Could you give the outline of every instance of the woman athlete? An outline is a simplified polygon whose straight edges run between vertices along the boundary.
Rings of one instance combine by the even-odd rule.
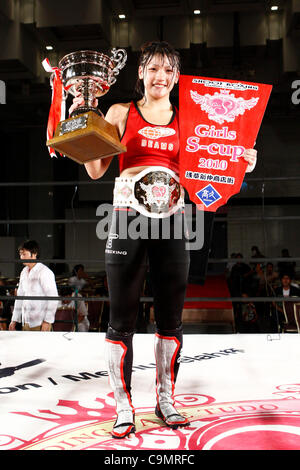
[[[117,128],[122,143],[126,144],[127,152],[119,156],[120,177],[116,179],[114,191],[114,212],[105,254],[110,303],[110,315],[105,344],[107,368],[116,403],[117,416],[111,435],[116,438],[124,438],[135,432],[134,411],[131,399],[131,379],[133,355],[132,342],[136,322],[140,295],[149,263],[153,294],[156,330],[155,337],[156,379],[156,414],[168,426],[174,429],[189,425],[189,421],[174,408],[174,388],[179,366],[179,357],[182,346],[182,314],[189,269],[189,253],[186,249],[186,243],[184,227],[182,189],[179,183],[179,133],[178,112],[170,103],[170,92],[179,79],[180,69],[179,54],[167,42],[152,42],[142,46],[138,69],[138,87],[143,97],[136,102],[115,104],[108,110],[105,119]],[[124,224],[134,221],[137,216],[148,229],[154,225],[160,236],[133,238],[127,233],[127,238],[119,236],[120,227],[124,232]],[[102,178],[114,157],[108,157],[84,164],[89,175],[93,179]],[[256,162],[256,149],[245,150],[243,157],[248,163],[247,171],[252,171]],[[161,237],[163,223],[167,218],[170,228],[168,237]],[[181,240],[173,234],[177,223],[183,227]],[[70,113],[83,101],[79,95],[74,100]]]

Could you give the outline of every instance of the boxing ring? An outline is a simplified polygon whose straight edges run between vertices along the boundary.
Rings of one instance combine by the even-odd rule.
[[[196,455],[199,450],[295,450],[300,448],[300,386],[299,367],[300,351],[298,334],[263,333],[259,334],[201,334],[188,323],[184,328],[184,339],[180,368],[175,391],[176,406],[191,422],[190,427],[174,430],[166,427],[155,415],[155,373],[154,338],[152,334],[137,333],[134,337],[134,356],[132,386],[132,396],[136,414],[136,435],[126,440],[112,439],[110,432],[115,419],[115,405],[109,384],[104,358],[104,345],[105,333],[97,331],[85,333],[56,331],[47,333],[14,331],[0,331],[0,450],[94,450],[127,452],[139,451],[163,453],[192,452]],[[10,220],[9,224],[22,224],[33,227],[43,223],[73,225],[95,224],[98,219],[59,219]],[[43,263],[72,263],[89,261],[81,258],[64,259],[40,258]],[[242,302],[246,299],[216,298],[186,299],[205,302],[220,301],[229,303],[234,300]],[[73,186],[75,182],[50,182],[44,186]],[[224,265],[229,259],[212,259],[207,262]],[[1,263],[21,263],[18,259],[1,258]],[[290,216],[275,219],[298,220],[298,216]],[[260,220],[272,220],[272,217],[263,216]],[[90,297],[90,301],[107,299]],[[1,183],[3,187],[13,185]],[[146,297],[142,301],[152,301]]]
[[[176,405],[191,422],[190,427],[174,430],[168,428],[154,415],[155,399],[155,374],[153,336],[149,334],[136,334],[134,338],[134,354],[132,389],[133,401],[136,411],[136,435],[130,439],[118,440],[111,438],[110,431],[115,418],[114,401],[111,394],[104,359],[104,333],[72,333],[0,332],[0,450],[69,450],[152,451],[247,450],[294,450],[300,448],[300,383],[299,368],[300,352],[298,335],[245,335],[185,335],[180,369],[175,394]]]

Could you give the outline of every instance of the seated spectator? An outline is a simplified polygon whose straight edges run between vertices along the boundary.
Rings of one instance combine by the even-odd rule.
[[[268,262],[266,266],[265,275],[266,282],[267,284],[267,294],[271,292],[272,293],[274,288],[275,288],[279,280],[279,274],[278,272],[274,270],[274,266],[273,263],[269,262]]]
[[[244,292],[249,292],[250,290],[249,282],[250,278],[247,276],[252,273],[250,266],[242,261],[243,255],[240,253],[235,254],[236,262],[233,266],[230,273],[228,280],[228,285],[231,297],[241,297]],[[242,303],[237,302],[233,301],[233,309],[238,331],[240,330],[238,325],[242,323],[241,317]]]
[[[256,294],[258,296],[262,296],[262,297],[270,295],[274,296],[274,289],[279,279],[279,274],[274,269],[273,264],[269,262],[264,270],[261,265],[262,264],[257,264],[255,270],[256,274],[255,276],[258,281],[258,290]]]
[[[73,287],[79,291],[89,284],[93,283],[92,282],[89,278],[87,273],[85,272],[84,267],[82,264],[78,264],[80,265],[77,265],[73,268],[72,275],[69,280],[69,285]]]
[[[252,263],[251,261],[250,265],[252,272],[253,276],[253,280],[257,281],[256,282],[256,289],[259,289],[260,275],[265,265],[261,262],[256,262]],[[253,246],[251,247],[251,251],[252,255],[251,258],[262,258],[266,257],[262,254],[257,246]]]
[[[14,307],[15,301],[14,297],[17,296],[17,290],[18,286],[14,287],[16,288],[8,288],[6,291],[7,300],[3,300],[3,308],[2,315],[6,323],[7,327],[8,328],[11,322],[12,315]],[[17,323],[16,326],[16,330],[22,330],[22,326],[21,323]]]
[[[78,329],[79,332],[88,332],[90,324],[88,318],[88,312],[84,300],[77,300],[79,301],[65,299],[60,302],[58,309],[64,306],[68,308],[73,309],[77,311]],[[71,287],[66,286],[66,287],[61,288],[59,293],[61,297],[74,297],[75,293]],[[82,297],[79,293],[76,297]]]
[[[229,287],[232,297],[240,297],[242,293],[248,289],[246,289],[248,282],[247,276],[251,273],[251,269],[249,265],[241,261],[243,257],[241,253],[237,253],[235,257],[237,261],[232,268],[229,278]]]
[[[259,326],[258,317],[255,305],[251,302],[243,302],[241,308],[241,319],[243,323],[242,332],[247,333],[255,333],[259,332]],[[248,298],[248,295],[244,293],[243,292],[242,297]]]
[[[260,278],[259,288],[257,296],[262,297],[274,297],[275,293],[275,289],[278,284],[279,280],[279,276],[278,272],[274,271],[273,263],[268,262],[266,266],[265,270],[258,271]],[[276,315],[274,315],[274,307],[272,301],[268,302],[263,302],[257,303],[257,310],[260,315],[260,319],[264,325],[264,331],[273,332],[278,332],[277,319]]]
[[[281,284],[281,286],[275,289],[275,292],[277,296],[281,296],[286,297],[290,296],[290,297],[294,296],[299,297],[300,295],[300,289],[293,285],[291,276],[287,273],[283,273],[280,278]]]
[[[263,258],[266,257],[262,254],[257,246],[252,246],[251,248],[252,258]]]
[[[290,275],[283,273],[280,280],[281,282],[281,286],[275,289],[275,295],[279,297],[300,297],[300,289],[291,284],[292,279]],[[278,314],[278,320],[281,326],[287,321],[290,325],[295,322],[294,318],[293,305],[293,301],[288,301],[285,303],[285,307],[287,319],[285,317],[282,303],[273,303],[276,309]]]
[[[259,297],[265,295],[266,286],[266,282],[265,273],[260,263],[258,263],[255,267],[255,272],[254,276],[257,282],[257,290],[255,295]]]

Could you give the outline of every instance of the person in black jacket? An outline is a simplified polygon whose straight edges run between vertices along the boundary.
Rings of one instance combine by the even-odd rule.
[[[295,286],[291,284],[292,279],[290,275],[285,273],[283,273],[280,277],[281,284],[282,285],[275,289],[276,296],[280,296],[289,297],[293,296],[298,297],[300,296],[300,289]]]
[[[281,286],[275,289],[275,295],[278,297],[300,297],[300,289],[290,283],[292,280],[290,274],[283,273],[280,277],[281,282]],[[277,321],[282,329],[284,323],[288,323],[290,326],[294,326],[296,329],[296,325],[294,317],[293,305],[293,301],[287,301],[285,304],[285,308],[287,320],[284,313],[283,304],[281,303],[273,303],[276,310],[278,317]]]

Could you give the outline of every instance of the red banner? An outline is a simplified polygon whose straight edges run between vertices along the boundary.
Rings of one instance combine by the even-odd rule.
[[[203,205],[203,210],[213,212],[226,203],[230,197],[239,192],[248,163],[241,157],[246,149],[253,148],[268,101],[272,89],[271,85],[230,80],[182,75],[179,82],[180,136],[180,182],[189,194],[190,200],[199,205]]]
[[[42,64],[45,70],[52,73],[50,80],[52,91],[52,97],[48,120],[47,129],[47,140],[53,139],[58,123],[65,119],[65,103],[64,90],[66,90],[63,85],[61,77],[61,70],[57,67],[52,67],[48,59],[47,58],[43,60]],[[56,157],[55,149],[48,147],[49,153],[51,157]]]

